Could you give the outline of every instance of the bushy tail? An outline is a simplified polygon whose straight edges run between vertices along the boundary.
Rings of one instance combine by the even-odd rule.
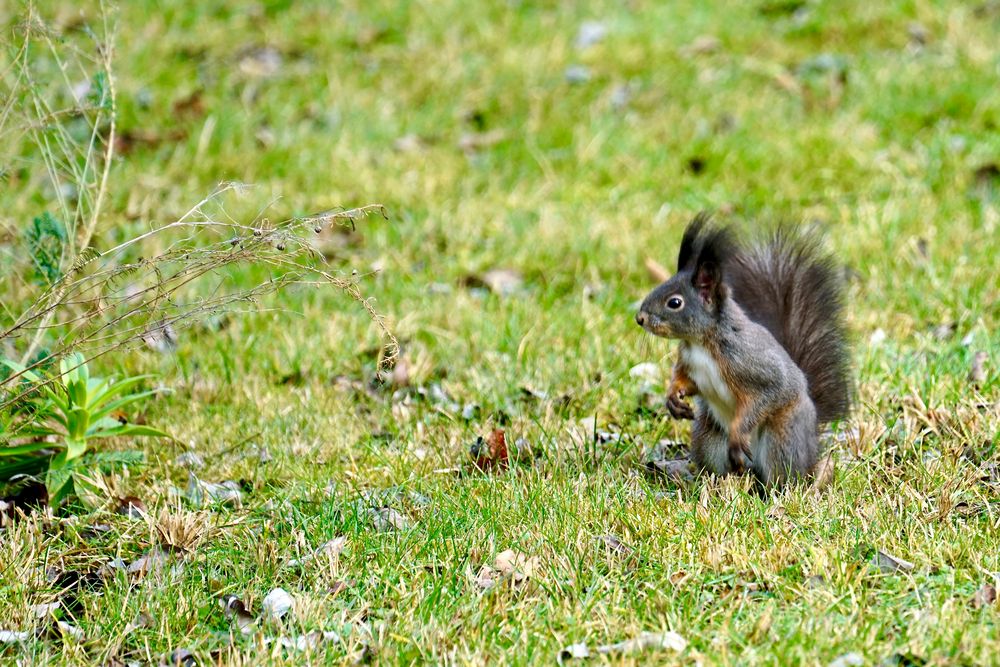
[[[849,356],[845,334],[843,289],[838,269],[832,258],[820,249],[820,237],[797,226],[781,226],[759,242],[745,245],[730,257],[725,269],[725,279],[735,300],[752,319],[768,329],[807,377],[810,396],[816,407],[818,422],[825,423],[845,417],[849,411],[851,390]]]

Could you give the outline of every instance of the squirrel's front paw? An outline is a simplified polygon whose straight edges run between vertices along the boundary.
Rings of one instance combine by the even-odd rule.
[[[728,454],[731,467],[733,472],[737,474],[744,474],[752,461],[751,451],[749,444],[744,442],[730,442]]]
[[[694,420],[694,412],[688,403],[684,401],[682,395],[677,393],[669,394],[666,402],[666,406],[671,416],[676,419],[690,420]]]

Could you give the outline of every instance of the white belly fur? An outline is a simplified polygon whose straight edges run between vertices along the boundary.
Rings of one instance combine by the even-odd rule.
[[[736,411],[736,401],[731,391],[725,382],[719,366],[711,355],[704,347],[694,344],[688,344],[682,349],[681,356],[690,378],[697,387],[700,396],[704,399],[718,424],[727,432],[734,416]]]

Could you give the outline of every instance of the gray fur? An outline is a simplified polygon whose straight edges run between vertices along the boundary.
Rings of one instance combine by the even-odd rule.
[[[690,456],[701,467],[724,476],[742,461],[764,485],[771,486],[810,474],[819,459],[818,424],[846,415],[848,404],[848,373],[839,288],[833,278],[830,261],[816,252],[816,242],[784,229],[764,244],[744,249],[729,229],[712,227],[707,218],[699,215],[686,230],[679,257],[677,274],[653,290],[643,302],[636,321],[653,334],[681,340],[679,363],[699,390]],[[739,422],[735,422],[735,395],[745,397]],[[723,364],[728,378],[737,380],[731,387],[720,386]],[[748,462],[737,444],[749,440]]]

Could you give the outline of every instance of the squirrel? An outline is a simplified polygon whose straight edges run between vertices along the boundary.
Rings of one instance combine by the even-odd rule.
[[[695,465],[720,475],[751,471],[762,486],[772,487],[810,476],[820,456],[819,426],[848,416],[852,394],[842,286],[834,260],[820,249],[820,237],[797,226],[780,226],[749,245],[742,241],[732,227],[714,224],[708,214],[700,213],[686,227],[679,250],[676,274],[645,297],[635,321],[653,335],[681,340],[668,391],[667,409],[674,418],[693,419],[690,452]],[[694,411],[684,398],[697,397]]]

